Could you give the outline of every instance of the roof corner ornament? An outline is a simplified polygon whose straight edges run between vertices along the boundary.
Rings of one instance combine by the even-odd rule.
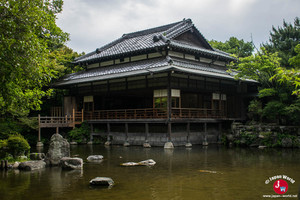
[[[184,21],[188,24],[192,24],[192,20],[189,18]]]
[[[170,39],[169,39],[163,35],[161,35],[163,34],[159,35],[159,39],[160,39],[165,43],[169,44],[170,43]]]
[[[153,35],[153,40],[154,42],[158,42],[160,39],[156,34],[154,37]]]
[[[171,65],[173,64],[173,61],[171,57],[167,56],[166,58],[168,63]]]

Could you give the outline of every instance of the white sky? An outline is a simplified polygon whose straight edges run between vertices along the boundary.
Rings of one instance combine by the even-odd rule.
[[[88,53],[122,36],[123,34],[142,30],[180,21],[184,18],[190,18],[198,29],[208,41],[212,39],[224,42],[233,36],[246,41],[251,41],[251,34],[255,44],[259,49],[259,45],[268,41],[272,25],[276,27],[282,26],[284,18],[287,22],[293,23],[296,16],[300,17],[300,0],[64,0],[63,12],[58,15],[57,24],[66,32],[70,33],[70,41],[66,44],[75,51]]]

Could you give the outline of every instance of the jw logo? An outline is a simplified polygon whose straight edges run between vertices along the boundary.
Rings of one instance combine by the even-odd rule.
[[[286,192],[286,187],[280,187],[280,191],[282,192]]]
[[[286,181],[282,179],[280,179],[276,181],[275,182],[273,186],[274,191],[278,194],[282,194],[286,193],[288,189],[288,185]]]

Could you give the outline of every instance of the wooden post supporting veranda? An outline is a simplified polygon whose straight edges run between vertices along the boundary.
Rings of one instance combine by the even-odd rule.
[[[42,147],[43,145],[43,143],[41,141],[41,125],[40,114],[38,114],[38,127],[39,125],[38,130],[38,141],[36,146],[38,147]]]
[[[75,127],[75,109],[73,107],[73,114],[72,118],[73,122],[73,130]]]
[[[167,124],[168,128],[167,135],[167,141],[164,146],[164,148],[168,149],[169,148],[174,148],[174,146],[171,140],[172,130],[171,120],[172,116],[172,105],[171,82],[171,76],[169,71],[168,76],[167,93]]]
[[[202,144],[205,146],[209,145],[208,144],[207,139],[207,123],[204,123],[204,140]]]
[[[123,145],[124,146],[130,146],[129,142],[128,141],[128,123],[125,123],[125,141]]]
[[[107,141],[105,142],[105,146],[110,146],[111,145],[110,134],[110,123],[107,123]]]
[[[143,143],[143,147],[148,148],[152,147],[151,146],[149,142],[148,141],[149,128],[149,124],[147,123],[145,123],[145,142]]]
[[[187,125],[187,141],[185,145],[187,147],[192,147],[192,144],[190,142],[190,122],[188,122]]]

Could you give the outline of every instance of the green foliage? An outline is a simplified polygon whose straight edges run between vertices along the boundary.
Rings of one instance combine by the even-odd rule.
[[[296,54],[295,56],[290,58],[289,60],[289,64],[294,68],[296,69],[300,69],[300,44],[298,44],[294,49],[294,50]]]
[[[294,24],[288,23],[284,20],[283,21],[283,26],[281,27],[275,28],[273,25],[270,35],[269,43],[263,44],[263,45],[268,51],[273,53],[278,52],[278,55],[281,59],[281,63],[283,67],[291,68],[291,64],[289,63],[289,59],[297,55],[295,47],[300,43],[300,20],[297,16],[294,20]]]
[[[256,99],[255,99],[251,101],[250,102],[250,103],[248,107],[248,111],[249,113],[248,112],[250,119],[251,119],[255,121],[261,121],[262,117],[262,102]]]
[[[266,103],[262,112],[262,116],[266,118],[266,119],[273,120],[278,120],[282,117],[281,116],[285,114],[285,106],[282,102],[278,101],[270,101]]]
[[[90,129],[89,125],[85,122],[84,121],[78,129],[77,127],[69,132],[68,135],[69,140],[72,141],[79,143],[82,143],[88,140],[90,136]]]
[[[224,42],[213,40],[209,41],[209,44],[214,48],[221,50],[230,54],[233,54],[237,56],[238,57],[246,57],[252,55],[252,54],[254,50],[254,44],[253,46],[252,42],[244,42],[244,40],[243,39],[239,40],[235,37],[230,37],[229,40],[228,40]]]
[[[22,155],[28,155],[30,148],[29,144],[28,143],[24,138],[23,136],[19,134],[14,134],[16,135],[12,135],[6,140],[7,144],[8,152],[15,158]]]
[[[59,78],[67,74],[68,74],[84,70],[85,69],[81,66],[72,64],[71,62],[77,57],[78,57],[85,54],[84,53],[78,54],[79,53],[73,51],[72,49],[67,47],[68,46],[63,45],[62,47],[56,49],[50,53],[49,57],[51,60],[51,66],[55,71],[55,77],[58,78]]]
[[[276,53],[271,53],[267,52],[264,48],[260,48],[262,49],[253,55],[244,58],[240,58],[237,64],[233,63],[229,66],[232,69],[230,70],[234,70],[238,71],[236,78],[246,79],[250,79],[258,81],[262,86],[264,88],[269,88],[274,87],[276,83],[275,80],[271,80],[272,77],[276,74],[278,66],[279,68],[280,66],[280,59],[277,55]]]
[[[257,139],[257,135],[252,132],[242,131],[240,135],[239,134],[239,139],[234,141],[234,145],[235,144],[238,146],[243,146],[241,145],[249,146]]]
[[[0,131],[1,129],[0,136],[0,140],[2,139],[6,139],[11,135],[18,133],[23,134],[30,133],[31,135],[33,131],[37,130],[38,126],[38,123],[37,118],[34,118],[23,117],[19,118],[15,118],[17,119],[11,118],[0,118]]]
[[[7,155],[7,140],[0,140],[0,159],[5,158]]]
[[[285,74],[290,71],[281,67],[279,58],[277,53],[269,53],[263,48],[255,54],[245,58],[240,58],[237,64],[231,64],[231,70],[235,70],[239,73],[235,77],[238,79],[252,79],[259,82],[258,93],[262,108],[256,112],[254,109],[259,106],[254,104],[259,102],[253,102],[250,105],[249,110],[254,118],[258,118],[262,121],[282,123],[297,124],[300,117],[300,113],[296,111],[300,109],[300,108],[295,94],[295,81],[299,80],[299,76],[295,75]],[[295,111],[292,116],[289,111],[290,109]]]
[[[42,1],[38,0],[0,0],[0,17],[1,21],[0,26],[0,78],[1,82],[0,87],[0,115],[9,115],[16,116],[28,114],[30,110],[39,110],[42,97],[47,96],[51,94],[51,89],[44,90],[44,86],[48,85],[57,72],[55,68],[51,65],[51,59],[49,53],[61,46],[64,42],[68,40],[68,34],[63,32],[56,24],[56,14],[62,11],[62,0],[46,0]]]
[[[292,67],[291,69],[287,69],[283,68],[282,67],[277,69],[277,74],[273,77],[277,79],[282,83],[288,85],[293,88],[293,92],[292,94],[297,96],[300,97],[300,54],[300,44],[298,44],[295,49],[295,50],[297,53],[297,55],[291,58],[290,59],[289,61]]]

